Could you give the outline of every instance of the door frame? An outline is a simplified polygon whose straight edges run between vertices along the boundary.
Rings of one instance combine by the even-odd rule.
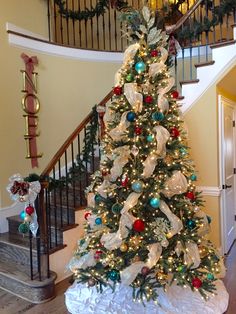
[[[236,103],[220,94],[218,96],[218,125],[219,147],[219,173],[220,195],[220,217],[221,223],[220,221],[221,235],[221,253],[226,255],[226,240],[227,242],[226,235],[226,206],[225,208],[226,195],[225,190],[222,188],[225,180],[224,154],[224,140],[223,142],[224,134],[224,119],[223,102],[227,102],[234,109],[233,114],[234,121],[236,117]],[[236,166],[236,146],[235,148],[236,142],[236,137],[235,126],[233,129],[233,140],[235,144],[234,147],[234,169]],[[236,190],[236,176],[234,176],[234,201],[236,205],[236,198],[235,194]]]

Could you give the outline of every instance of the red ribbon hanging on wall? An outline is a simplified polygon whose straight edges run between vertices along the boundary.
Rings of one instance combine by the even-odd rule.
[[[37,167],[38,167],[38,163],[37,154],[36,132],[36,128],[31,126],[35,124],[35,119],[29,116],[28,121],[29,129],[29,133],[32,137],[30,139],[29,144],[30,156],[34,156],[31,158],[31,162],[32,168]],[[35,65],[38,65],[38,60],[36,56],[34,56],[30,57],[23,53],[22,52],[21,57],[25,64],[25,70],[31,80],[32,80],[32,77],[34,70]],[[34,112],[34,98],[32,97],[27,97],[27,107],[29,111]],[[28,94],[33,94],[33,88],[30,83],[26,80],[25,85],[26,83],[26,89]]]

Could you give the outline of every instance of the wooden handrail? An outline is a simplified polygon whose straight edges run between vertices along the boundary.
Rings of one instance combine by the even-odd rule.
[[[64,153],[66,150],[77,136],[84,128],[92,118],[92,113],[91,111],[88,115],[79,125],[74,131],[66,140],[59,150],[57,152],[49,163],[43,171],[41,175],[43,177],[49,175],[49,174],[60,158]],[[98,105],[99,106],[105,106],[105,105],[113,95],[113,91],[111,90],[100,102]]]
[[[194,12],[201,4],[203,1],[204,0],[199,0],[197,1],[196,1],[192,7],[179,19],[177,23],[173,25],[168,29],[166,30],[168,34],[175,32],[175,31],[181,27],[184,23]]]

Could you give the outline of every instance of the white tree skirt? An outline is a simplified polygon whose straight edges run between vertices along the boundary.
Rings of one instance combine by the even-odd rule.
[[[65,292],[65,301],[68,311],[73,314],[222,314],[227,310],[229,296],[222,281],[220,280],[215,281],[217,291],[215,296],[211,296],[208,301],[203,300],[199,292],[194,292],[189,288],[184,288],[173,285],[170,287],[166,293],[161,289],[159,289],[159,305],[157,305],[151,301],[145,303],[145,308],[142,303],[133,302],[132,297],[132,288],[121,285],[117,286],[115,291],[113,294],[110,288],[105,288],[102,294],[97,292],[96,287],[88,288],[84,285],[75,283]]]

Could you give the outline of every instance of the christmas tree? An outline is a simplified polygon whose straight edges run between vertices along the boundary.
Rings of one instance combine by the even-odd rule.
[[[176,101],[178,94],[174,89],[175,79],[170,75],[171,57],[168,52],[168,37],[165,32],[156,28],[155,18],[146,6],[140,12],[129,12],[129,19],[131,23],[132,37],[136,42],[130,45],[125,52],[122,66],[115,76],[114,96],[105,113],[104,120],[106,131],[101,147],[102,155],[100,170],[94,173],[92,183],[87,190],[88,203],[85,215],[86,222],[84,238],[80,240],[75,255],[70,264],[77,282],[86,284],[90,287],[96,286],[101,293],[106,286],[115,289],[117,283],[133,287],[133,298],[143,301],[158,300],[158,289],[165,289],[173,283],[184,287],[188,286],[193,290],[198,290],[204,298],[208,297],[208,292],[214,293],[216,276],[220,271],[221,260],[213,246],[205,237],[209,230],[210,219],[201,209],[203,202],[200,194],[196,189],[195,182],[197,178],[193,163],[189,156],[189,149],[179,106]]]

